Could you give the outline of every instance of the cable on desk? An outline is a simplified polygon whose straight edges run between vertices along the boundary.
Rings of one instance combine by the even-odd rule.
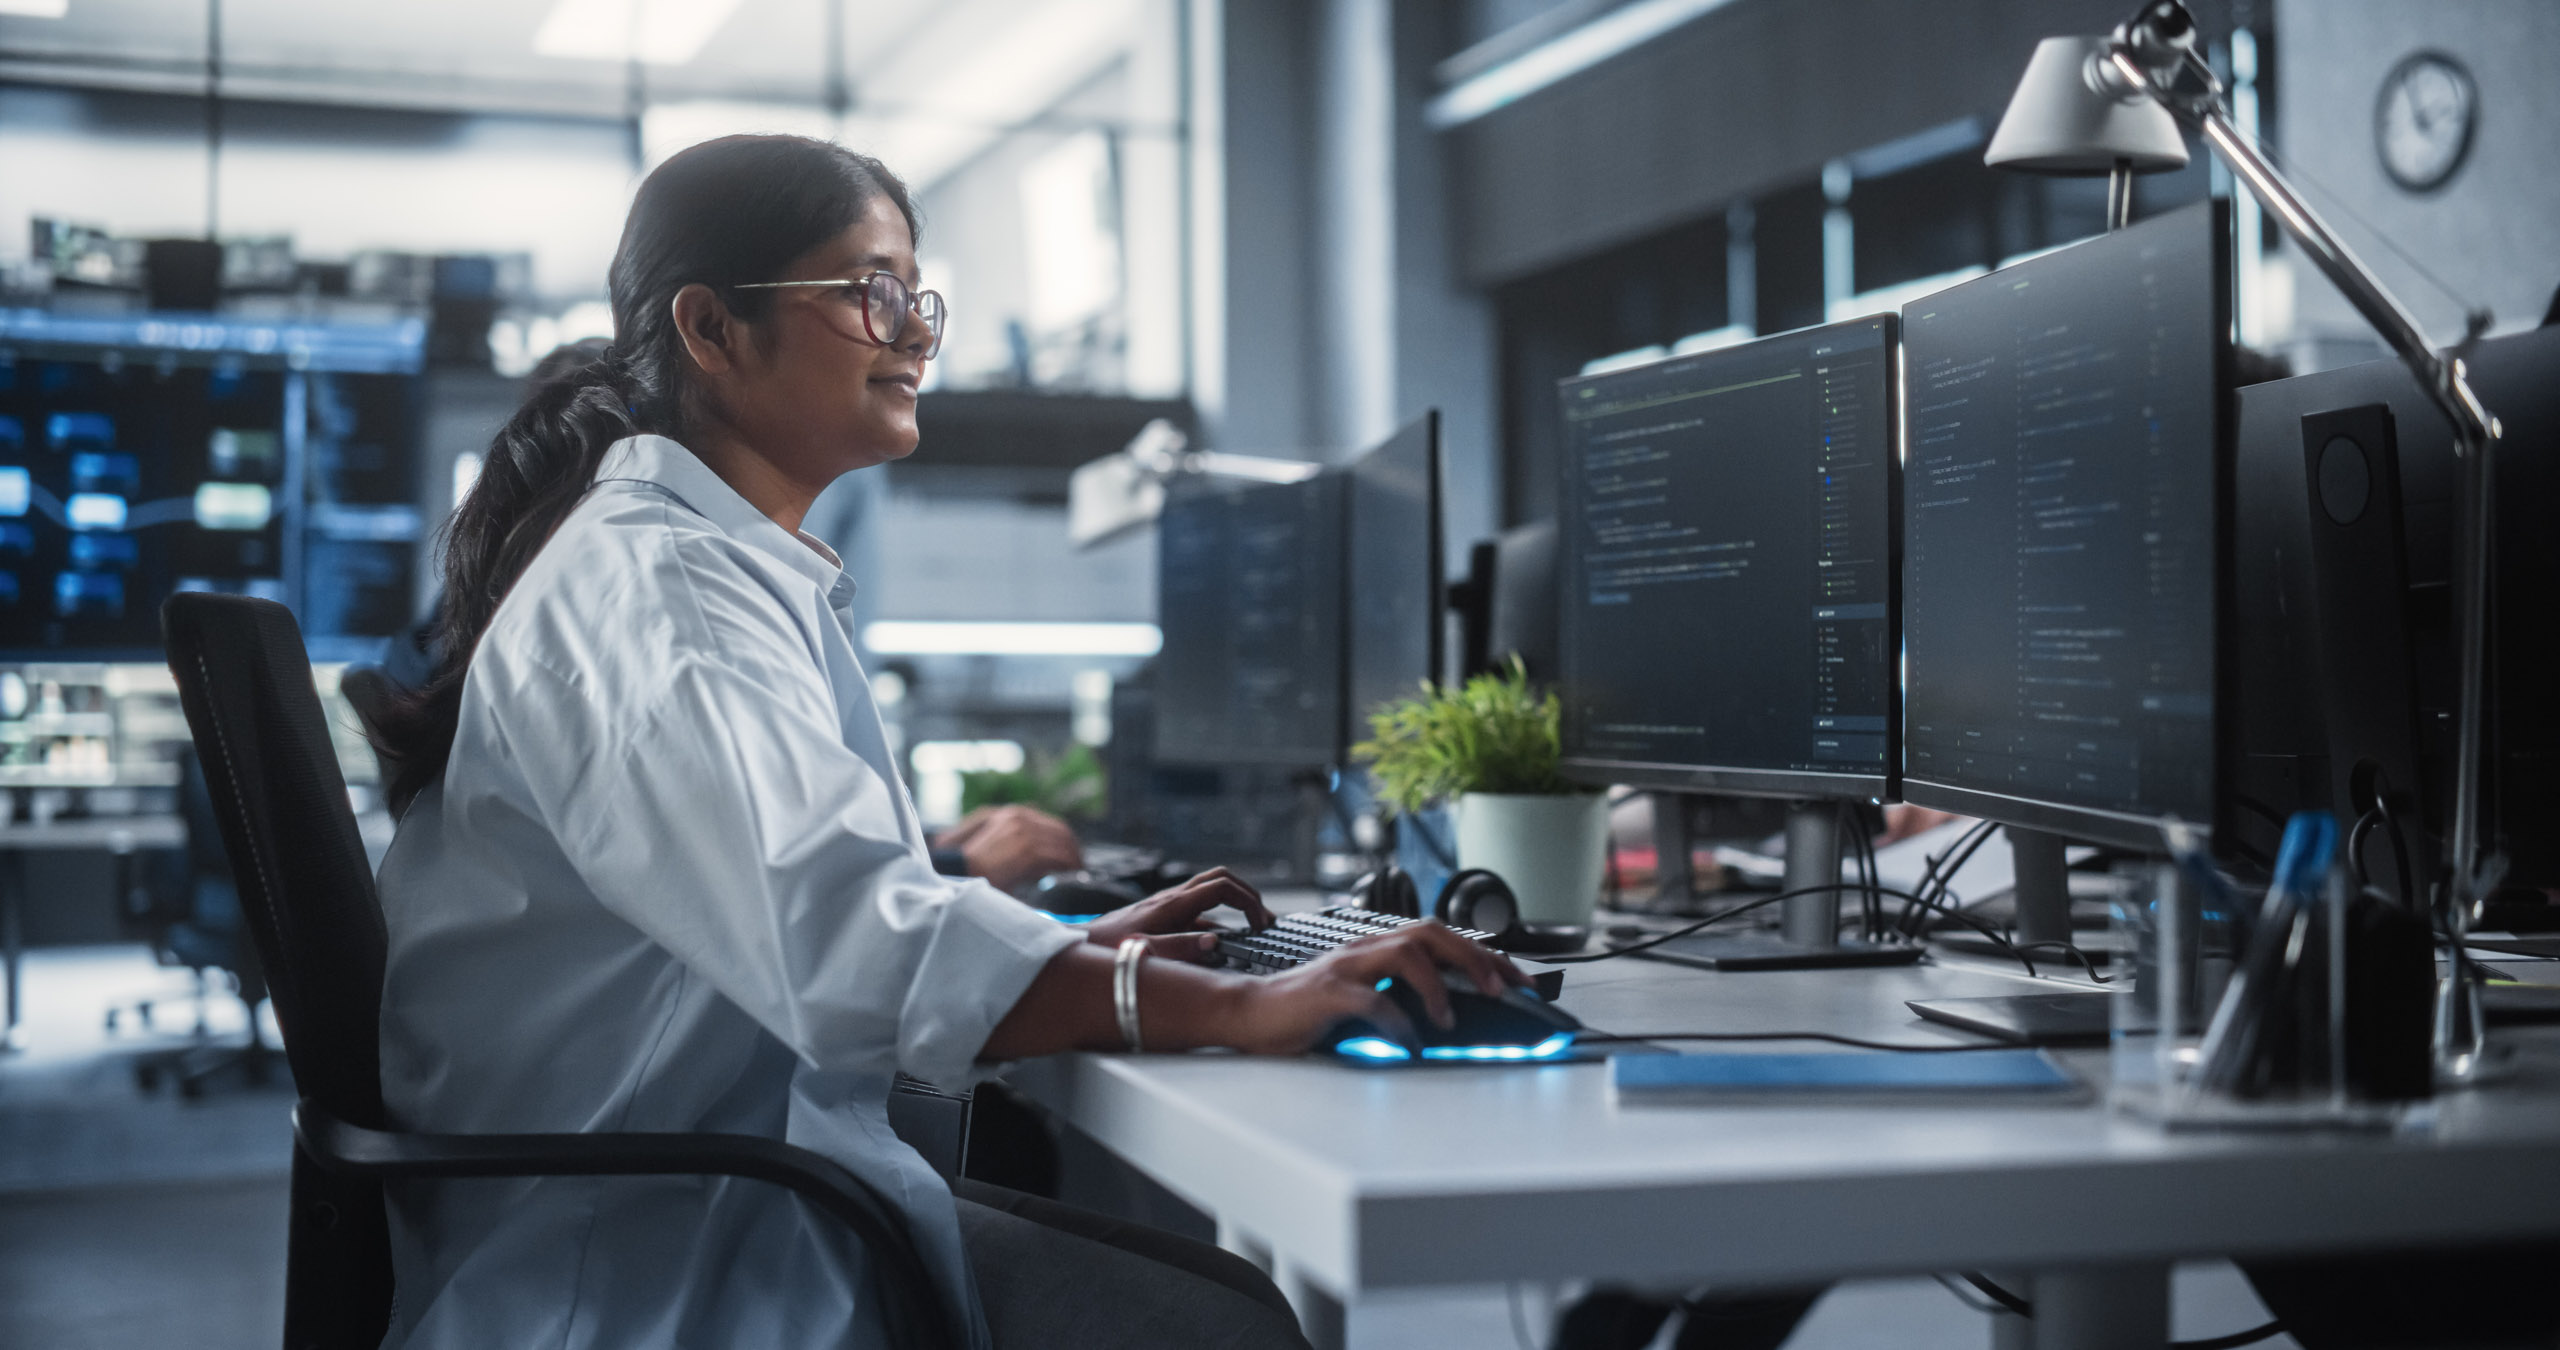
[[[1883,1042],[1818,1031],[1778,1031],[1767,1032],[1585,1033],[1577,1037],[1577,1044],[1586,1045],[1666,1041],[1746,1042],[1811,1040],[1870,1050],[1903,1053],[1936,1053],[1969,1052],[2014,1048],[1997,1044],[1920,1044]]]
[[[1903,895],[1907,905],[1916,904],[1926,912],[1934,912],[1968,927],[1988,939],[2002,952],[2018,960],[2031,978],[2040,974],[2034,962],[2018,944],[2005,933],[1966,912],[1967,906],[1950,903],[1947,899],[1933,900],[1916,895]],[[1941,896],[1945,895],[1942,885]]]
[[[2250,1329],[2217,1337],[2170,1342],[2170,1350],[2233,1350],[2270,1339],[2285,1332],[2286,1328],[2280,1319]],[[1978,1272],[1962,1272],[1960,1278],[2008,1312],[2030,1319],[2035,1315],[2033,1302],[2006,1289]],[[1957,1292],[1956,1297],[1972,1306],[1972,1302]],[[1956,1292],[1950,1284],[1950,1293]]]
[[[2014,1315],[2009,1309],[1983,1298],[1978,1297],[1954,1277],[1941,1273],[1933,1274],[1931,1278],[1967,1308],[1985,1316]]]
[[[1681,927],[1602,952],[1539,957],[1547,964],[1575,964],[1610,959],[1657,947],[1748,912],[1805,895],[1855,890],[1858,883],[1826,883],[1784,891],[1737,905]],[[2034,964],[2004,934],[1962,912],[1896,888],[1876,886],[1877,895],[1897,898],[1944,914],[1976,930],[2007,953],[2018,958],[2031,977],[2038,974]]]
[[[1915,889],[1922,894],[1928,893],[1933,885],[1943,894],[1950,884],[1955,869],[1948,866],[1952,859],[1959,869],[1964,860],[1969,860],[1972,849],[1997,826],[1985,819],[1970,826],[1938,854],[1928,856],[1922,876]],[[1908,935],[1915,921],[1915,916],[1907,906],[1902,918],[1902,925]],[[1963,859],[1956,858],[1961,851]]]
[[[1978,852],[2000,833],[1997,825],[1986,821],[1984,827],[1965,843],[1962,852],[1954,854],[1938,872],[1934,880],[1934,896],[1938,900],[1954,905],[1955,897],[1952,888],[1953,880]],[[1922,902],[1926,906],[1931,893],[1923,891]],[[1918,936],[1915,925],[1912,936]]]
[[[2111,983],[2113,977],[2100,973],[2096,961],[2089,953],[2069,942],[2060,940],[2048,940],[2016,945],[2015,952],[2022,953],[2048,949],[2058,951],[2083,967],[2092,982],[2103,985]]]
[[[2027,1318],[2034,1317],[2034,1308],[2031,1302],[1999,1285],[1980,1273],[1962,1272],[1960,1278],[2009,1313]]]
[[[1860,882],[1860,919],[1862,939],[1873,944],[1884,940],[1883,902],[1879,891],[1881,876],[1873,845],[1873,832],[1869,829],[1865,807],[1844,801],[1836,808],[1843,821],[1840,827],[1849,836]]]
[[[1997,828],[1996,822],[1982,820],[1968,828],[1942,852],[1928,858],[1922,877],[1915,889],[1921,895],[1926,896],[1934,885],[1940,895],[1946,894],[1954,876]],[[1918,933],[1918,912],[1912,904],[1906,904],[1899,924],[1905,937],[1916,937]]]

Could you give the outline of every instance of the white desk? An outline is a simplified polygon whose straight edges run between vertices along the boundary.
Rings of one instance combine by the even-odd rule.
[[[1339,1302],[1393,1288],[1601,1278],[1740,1285],[1957,1270],[2034,1271],[2037,1346],[2159,1346],[2166,1341],[2168,1264],[2176,1260],[2560,1234],[2560,1036],[2505,1034],[2525,1051],[2517,1082],[2439,1101],[2431,1129],[2401,1135],[2170,1135],[2096,1105],[2052,1107],[1615,1107],[1601,1064],[1361,1069],[1318,1060],[1074,1055],[1021,1065],[1007,1077],[1130,1163],[1213,1215],[1241,1249],[1269,1255],[1312,1317],[1318,1343],[1339,1332]],[[1627,959],[1569,968],[1562,1004],[1601,1031],[1816,1029],[1907,1041],[1958,1039],[1910,1016],[1901,1000],[2019,992],[2034,986],[1985,966],[1719,974]],[[2102,1073],[2103,1051],[2068,1057],[2075,1068]]]
[[[0,1020],[0,1055],[15,1050],[20,1015],[23,942],[21,910],[25,880],[20,856],[29,851],[102,851],[121,856],[139,851],[184,848],[187,839],[184,819],[175,815],[150,815],[0,824],[0,966],[6,967],[5,1020]]]

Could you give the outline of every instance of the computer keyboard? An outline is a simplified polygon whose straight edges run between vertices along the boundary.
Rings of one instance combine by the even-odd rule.
[[[1235,932],[1219,938],[1218,951],[1230,967],[1254,974],[1269,974],[1287,970],[1316,959],[1353,939],[1406,927],[1418,920],[1347,905],[1314,912],[1288,914],[1261,932]],[[1478,942],[1489,942],[1494,934],[1458,927],[1454,932]]]

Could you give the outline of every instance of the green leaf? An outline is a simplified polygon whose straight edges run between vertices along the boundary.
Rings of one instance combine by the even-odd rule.
[[[1566,780],[1560,772],[1560,703],[1555,693],[1532,690],[1522,663],[1515,657],[1505,671],[1475,676],[1453,692],[1425,682],[1414,696],[1380,707],[1369,716],[1370,738],[1352,747],[1352,759],[1368,765],[1377,798],[1400,812],[1409,812],[1470,792],[1534,795],[1565,795],[1599,790]]]
[[[1090,748],[1078,742],[1054,758],[1034,753],[1023,769],[1012,771],[974,771],[962,773],[962,814],[984,806],[1025,804],[1066,819],[1099,819],[1109,805],[1106,772]]]

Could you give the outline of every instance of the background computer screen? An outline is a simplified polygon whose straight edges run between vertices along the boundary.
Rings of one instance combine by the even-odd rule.
[[[1561,384],[1565,437],[1559,613],[1564,756],[1577,775],[1656,787],[1812,794],[1885,791],[1892,762],[1894,318],[1877,316]]]
[[[1485,603],[1486,652],[1489,668],[1504,668],[1516,658],[1533,686],[1551,687],[1557,679],[1557,574],[1558,531],[1554,521],[1539,521],[1505,530],[1490,543],[1490,580]]]
[[[78,320],[26,309],[0,311],[0,660],[162,660],[160,606],[172,592],[196,590],[253,595],[293,606],[316,660],[378,660],[384,637],[411,622],[422,519],[415,504],[422,322],[311,325],[140,315]]]
[[[2207,202],[1940,292],[1905,308],[1908,421],[1903,608],[1906,671],[1904,794],[1906,800],[2136,846],[2157,845],[2160,816],[2210,825],[2216,800],[2217,661],[2228,462],[2224,407],[2228,347],[2222,209]]]
[[[1159,622],[1162,630],[1157,715],[1158,758],[1171,762],[1321,767],[1335,761],[1342,742],[1342,475],[1328,474],[1293,484],[1245,483],[1198,478],[1181,481],[1169,493],[1159,524]]]
[[[1441,678],[1444,629],[1438,416],[1435,410],[1346,466],[1347,520],[1346,633],[1348,735],[1356,741],[1367,737],[1369,715],[1384,703],[1412,696],[1422,682]]]
[[[67,358],[0,363],[0,648],[23,657],[152,655],[160,649],[159,602],[177,588],[224,589],[286,599],[286,549],[282,525],[284,372],[170,368],[107,360]]]

